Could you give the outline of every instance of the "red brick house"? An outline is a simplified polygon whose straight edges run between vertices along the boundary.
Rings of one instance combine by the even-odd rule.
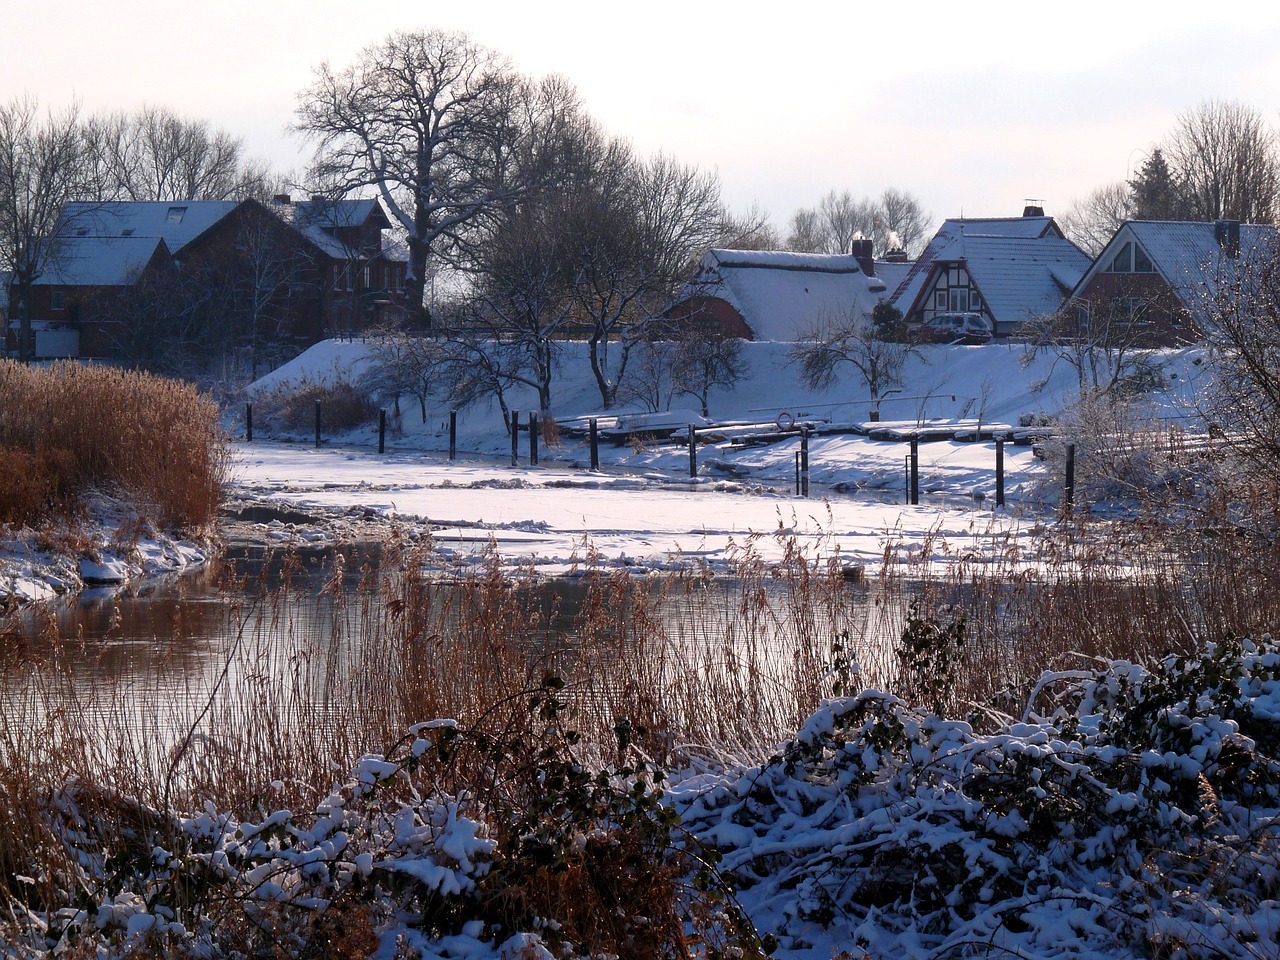
[[[1243,224],[1233,221],[1202,222],[1180,221],[1130,221],[1123,223],[1071,293],[1068,316],[1081,335],[1104,339],[1118,339],[1142,347],[1174,346],[1198,340],[1219,281],[1261,256],[1273,255],[1278,234],[1274,226]]]
[[[156,279],[175,273],[174,261],[163,238],[131,237],[75,237],[61,241],[47,271],[32,284],[30,297],[32,356],[38,359],[73,357],[103,357],[111,354],[115,339],[113,330],[128,292],[143,278]],[[20,322],[15,318],[7,323],[6,350],[15,356],[19,351]]]
[[[402,315],[406,259],[384,243],[383,232],[391,225],[378,200],[313,200],[295,204],[283,195],[268,205],[257,201],[123,202],[103,204],[68,204],[63,213],[65,236],[58,240],[58,255],[32,289],[31,318],[37,357],[74,356],[103,358],[117,355],[135,331],[124,329],[140,298],[127,296],[145,278],[191,294],[190,302],[205,301],[205,312],[206,338],[232,348],[248,347],[256,358],[259,347],[280,341],[303,347],[329,336],[353,333]],[[10,322],[6,349],[17,351],[16,332]]]

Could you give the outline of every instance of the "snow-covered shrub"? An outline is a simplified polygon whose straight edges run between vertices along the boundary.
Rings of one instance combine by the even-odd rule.
[[[792,948],[836,933],[838,942],[866,947],[874,955],[896,955],[908,943],[936,950],[939,956],[965,955],[963,943],[1021,956],[1078,956],[1081,949],[1176,957],[1262,958],[1276,955],[1280,927],[1265,918],[1280,910],[1280,839],[1274,827],[1280,808],[1280,644],[1268,638],[1210,647],[1199,657],[1171,657],[1152,670],[1117,661],[1095,676],[1066,675],[1045,679],[1069,687],[1052,716],[1028,716],[987,735],[874,690],[827,702],[769,763],[681,793],[676,798],[686,828],[723,853],[721,868],[742,887],[741,897],[755,921]]]
[[[578,757],[579,737],[561,724],[568,719],[556,677],[526,695],[529,723],[493,730],[440,720],[417,725],[386,753],[364,756],[313,810],[303,813],[261,804],[253,817],[238,817],[207,802],[203,811],[170,815],[74,782],[50,797],[46,817],[68,852],[59,901],[46,903],[39,920],[49,950],[96,943],[112,950],[246,956],[366,955],[401,940],[425,944],[465,939],[477,948],[522,937],[525,946],[641,960],[671,956],[687,942],[689,917],[705,943],[734,940],[752,950],[751,926],[727,905],[711,874],[696,883],[690,854],[674,845],[675,813],[663,803],[662,775],[631,751],[631,726],[622,720],[615,731],[618,765],[588,765]]]

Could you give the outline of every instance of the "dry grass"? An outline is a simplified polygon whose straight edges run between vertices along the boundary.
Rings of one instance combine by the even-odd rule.
[[[21,485],[34,486],[24,497],[25,508],[7,511],[5,522],[32,525],[66,510],[70,496],[91,484],[131,499],[144,514],[163,524],[195,529],[207,526],[215,517],[227,465],[228,452],[216,407],[191,385],[147,374],[67,362],[38,368],[0,360],[0,489],[16,489]],[[23,472],[34,468],[36,481]]]

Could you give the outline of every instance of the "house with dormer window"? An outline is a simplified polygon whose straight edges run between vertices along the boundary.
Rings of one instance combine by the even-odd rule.
[[[1122,224],[1074,289],[1070,298],[1070,313],[1081,335],[1096,336],[1104,325],[1115,336],[1146,346],[1172,346],[1199,340],[1207,312],[1221,282],[1258,257],[1273,255],[1278,234],[1274,226],[1245,224],[1226,220],[1213,222],[1175,221],[1129,221]]]

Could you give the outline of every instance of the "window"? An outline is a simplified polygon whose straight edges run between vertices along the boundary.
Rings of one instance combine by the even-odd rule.
[[[371,289],[372,285],[371,281],[372,277],[371,265],[366,264],[363,268],[362,273],[362,289]]]
[[[941,289],[936,292],[935,301],[935,307],[940,310],[945,310],[947,307],[947,292]]]
[[[61,290],[53,290],[50,294],[50,309],[54,311],[61,311],[65,309],[64,292]]]
[[[181,223],[188,208],[185,206],[170,206],[167,213],[166,220],[170,222]]]
[[[950,310],[954,312],[967,312],[969,308],[969,292],[968,288],[954,288],[949,291],[950,295]]]
[[[1108,266],[1105,272],[1114,273],[1153,273],[1154,269],[1152,262],[1147,254],[1135,243],[1131,241],[1124,244]]]
[[[1131,325],[1142,325],[1150,322],[1149,313],[1150,304],[1148,300],[1138,297],[1124,297],[1118,302],[1117,318],[1120,323]]]

